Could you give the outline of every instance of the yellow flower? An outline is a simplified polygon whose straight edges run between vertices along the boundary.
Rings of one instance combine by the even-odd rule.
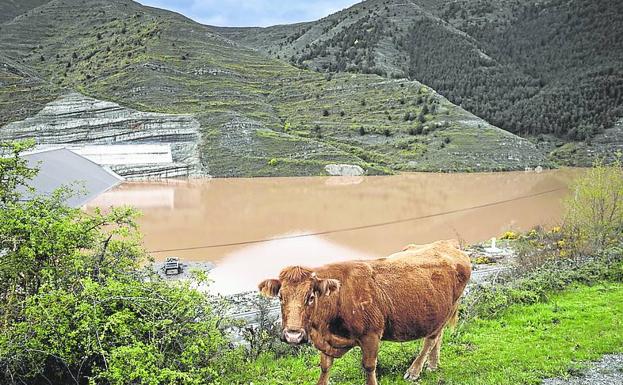
[[[506,231],[501,237],[501,239],[513,240],[517,239],[518,236],[517,233],[516,233],[512,231]]]
[[[561,232],[561,228],[560,226],[556,226],[552,228],[551,231],[553,233],[559,233]]]
[[[482,256],[480,256],[476,257],[474,261],[475,264],[488,264],[492,262],[489,257],[480,255]]]

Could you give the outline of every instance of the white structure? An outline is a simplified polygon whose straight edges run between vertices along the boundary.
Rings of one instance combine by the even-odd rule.
[[[28,185],[34,188],[34,196],[45,196],[64,186],[71,187],[77,192],[67,199],[67,204],[73,207],[80,207],[99,195],[122,182],[124,179],[108,169],[104,168],[90,160],[67,149],[51,149],[24,154],[22,157],[28,161],[28,166],[39,170],[36,176],[28,181]],[[24,198],[29,200],[33,194],[25,188],[21,188]]]
[[[487,248],[485,248],[485,251],[489,253],[498,253],[502,250],[496,246],[496,239],[494,236],[491,240],[491,247]]]
[[[173,162],[170,144],[129,144],[127,145],[89,145],[76,147],[70,146],[64,147],[100,165],[126,165],[149,164],[165,164]]]

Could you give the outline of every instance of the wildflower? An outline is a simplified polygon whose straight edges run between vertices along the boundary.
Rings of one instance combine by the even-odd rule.
[[[507,231],[500,237],[501,239],[514,240],[518,238],[518,234],[512,231]]]

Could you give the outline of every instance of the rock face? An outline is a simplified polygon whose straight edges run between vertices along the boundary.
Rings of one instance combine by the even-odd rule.
[[[78,93],[69,93],[48,104],[37,114],[24,120],[10,123],[0,129],[0,140],[14,140],[34,138],[38,146],[48,147],[58,145],[82,146],[87,145],[154,144],[168,144],[171,148],[173,163],[132,163],[111,165],[112,169],[121,175],[130,178],[188,176],[201,174],[198,150],[200,123],[191,115],[181,115],[141,112],[123,107],[115,103],[94,99]]]
[[[325,166],[325,170],[329,175],[334,176],[360,176],[364,174],[363,168],[357,165],[341,164],[330,164]]]

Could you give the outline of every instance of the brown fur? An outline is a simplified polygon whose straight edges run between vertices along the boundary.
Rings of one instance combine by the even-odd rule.
[[[353,347],[359,345],[362,349],[362,358],[368,385],[376,385],[376,360],[380,340],[407,341],[424,338],[425,342],[421,353],[410,367],[405,377],[413,380],[418,378],[423,366],[430,355],[429,368],[437,368],[442,329],[456,317],[459,300],[471,275],[471,264],[469,258],[457,248],[454,241],[440,241],[427,245],[410,245],[403,251],[382,259],[367,261],[353,261],[331,264],[312,269],[295,266],[283,269],[278,280],[266,280],[259,285],[260,291],[265,294],[274,296],[278,294],[282,297],[282,323],[285,330],[303,330],[317,349],[321,350],[321,364],[322,374],[318,384],[324,385],[328,384],[328,371],[334,358],[340,357]]]
[[[287,267],[283,269],[280,273],[279,278],[282,281],[288,281],[293,283],[297,283],[302,281],[310,277],[314,273],[310,269],[298,266],[290,266],[292,267]]]

